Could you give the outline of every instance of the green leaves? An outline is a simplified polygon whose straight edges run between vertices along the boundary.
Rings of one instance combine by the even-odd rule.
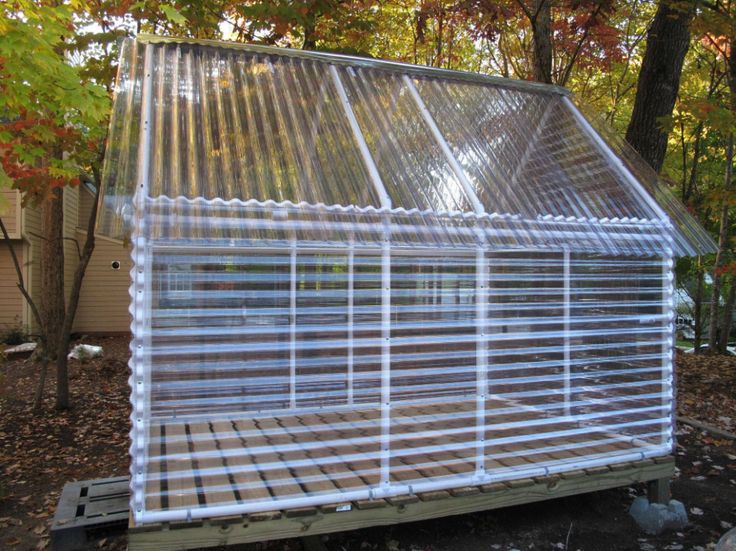
[[[167,4],[163,4],[159,6],[159,8],[169,21],[179,25],[185,25],[187,22],[187,18],[182,15],[174,6]]]
[[[44,196],[49,186],[63,185],[79,174],[80,168],[97,156],[97,146],[103,142],[110,103],[107,90],[82,74],[82,66],[71,61],[78,30],[90,23],[82,2],[58,5],[48,5],[22,0],[13,4],[0,4],[0,146],[0,186],[7,187],[11,185],[35,196]]]

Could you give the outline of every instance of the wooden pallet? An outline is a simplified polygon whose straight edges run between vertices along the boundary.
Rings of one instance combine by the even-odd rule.
[[[158,551],[191,549],[306,536],[416,521],[493,509],[624,486],[634,483],[652,481],[650,493],[662,501],[666,496],[663,490],[674,472],[674,458],[666,457],[564,473],[558,476],[529,478],[441,492],[432,492],[402,497],[319,507],[315,507],[186,522],[135,526],[131,519],[129,530],[129,551]]]

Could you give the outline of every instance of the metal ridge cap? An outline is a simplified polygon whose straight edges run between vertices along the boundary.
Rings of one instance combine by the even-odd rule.
[[[308,59],[348,66],[388,70],[405,74],[479,83],[529,92],[571,96],[571,91],[558,85],[512,79],[478,73],[416,65],[403,62],[361,57],[335,53],[301,50],[287,48],[208,39],[196,39],[180,37],[166,37],[142,33],[136,36],[135,40],[141,43],[150,44],[183,44],[196,45],[286,57]]]

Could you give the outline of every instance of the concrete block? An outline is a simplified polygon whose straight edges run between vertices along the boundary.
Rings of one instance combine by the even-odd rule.
[[[641,496],[635,499],[631,507],[629,512],[642,530],[647,533],[654,535],[659,534],[667,530],[679,529],[685,526],[688,521],[686,509],[682,503],[674,499],[669,501],[668,505],[656,503],[650,503],[647,497]]]

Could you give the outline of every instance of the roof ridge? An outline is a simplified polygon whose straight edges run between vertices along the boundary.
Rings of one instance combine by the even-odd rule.
[[[439,68],[381,59],[361,57],[335,53],[303,50],[219,40],[178,37],[166,37],[143,33],[136,36],[136,41],[146,44],[186,44],[224,49],[230,49],[260,54],[311,60],[363,68],[381,69],[410,75],[458,80],[507,88],[533,93],[553,94],[563,96],[571,96],[571,91],[558,85],[513,79],[479,73]]]

